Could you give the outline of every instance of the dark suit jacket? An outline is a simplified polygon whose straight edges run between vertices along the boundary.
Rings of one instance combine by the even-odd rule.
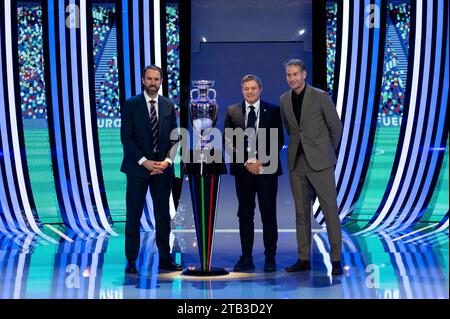
[[[260,100],[259,122],[258,129],[265,128],[276,128],[278,131],[278,138],[276,142],[278,143],[277,152],[277,157],[278,163],[275,175],[281,175],[282,172],[279,154],[284,144],[284,134],[280,114],[280,108],[264,101]],[[241,103],[235,104],[228,107],[227,114],[225,120],[225,128],[233,128],[231,129],[240,128],[245,131],[245,100]],[[236,157],[236,153],[240,151],[236,147],[236,139],[231,140],[227,140],[224,134],[224,143],[225,149],[230,156]],[[246,168],[245,168],[243,163],[230,163],[230,175],[250,174]],[[269,154],[271,142],[269,131],[267,129],[266,140],[266,152]],[[245,149],[244,159],[247,160],[249,157]],[[263,164],[263,168],[269,166],[271,162]],[[257,137],[257,142],[258,144],[259,137]],[[258,159],[261,156],[257,155]]]
[[[308,163],[314,171],[319,171],[331,167],[336,164],[336,153],[342,133],[342,125],[333,102],[326,92],[308,85],[307,84],[301,111],[301,122],[298,123],[293,110],[292,100],[291,95],[293,90],[289,90],[280,97],[281,113],[286,130],[290,137],[290,141],[288,147],[288,166],[289,170],[294,170],[295,162],[297,156],[299,143],[301,143]]]
[[[124,155],[121,168],[123,173],[132,175],[136,177],[151,178],[147,169],[137,162],[144,156],[149,160],[162,161],[169,156],[173,160],[175,154],[170,153],[172,145],[176,143],[176,139],[171,140],[170,136],[173,129],[177,128],[175,109],[173,102],[162,96],[158,96],[159,143],[159,150],[158,154],[154,154],[152,147],[152,132],[150,118],[144,94],[143,93],[130,98],[126,101],[122,108],[121,133],[121,139],[123,146]]]

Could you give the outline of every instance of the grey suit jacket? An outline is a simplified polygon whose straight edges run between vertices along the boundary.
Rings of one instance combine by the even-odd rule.
[[[307,84],[301,111],[301,121],[298,123],[293,110],[292,99],[292,90],[289,90],[280,96],[281,114],[287,132],[290,137],[287,153],[288,168],[291,172],[294,168],[298,151],[299,143],[301,143],[308,163],[314,171],[319,171],[336,165],[336,153],[342,133],[342,125],[333,102],[326,92],[308,85]]]

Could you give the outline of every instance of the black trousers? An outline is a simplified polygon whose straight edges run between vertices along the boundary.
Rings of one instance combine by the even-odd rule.
[[[163,174],[152,176],[148,179],[127,175],[126,204],[125,252],[128,261],[135,261],[138,257],[140,246],[140,221],[143,211],[147,191],[149,187],[153,203],[154,213],[155,218],[156,242],[158,249],[160,260],[168,260],[170,257],[170,247],[169,243],[170,227],[170,219],[169,204],[171,185],[172,168],[167,168]]]
[[[274,258],[276,254],[278,235],[276,213],[276,201],[278,186],[278,176],[274,175],[254,175],[250,174],[235,175],[236,192],[238,200],[238,213],[240,234],[242,253],[245,256],[251,256],[252,254],[254,239],[254,223],[255,207],[256,205],[255,198],[257,194],[263,228],[263,238],[266,258]]]

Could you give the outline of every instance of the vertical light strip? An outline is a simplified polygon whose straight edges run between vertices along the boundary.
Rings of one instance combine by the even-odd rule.
[[[434,58],[434,75],[432,87],[433,89],[431,100],[431,105],[440,109],[440,112],[437,125],[436,134],[433,145],[437,145],[441,140],[444,133],[443,129],[445,121],[446,109],[446,105],[439,106],[437,99],[439,94],[439,82],[442,65],[442,58],[441,56],[443,40],[442,36],[443,26],[443,1],[439,0],[437,12],[438,21],[437,28],[436,55]],[[423,213],[422,206],[429,192],[420,192],[420,198],[411,211],[411,207],[415,198],[410,197],[404,211],[411,212],[403,218],[407,217],[406,222],[400,224],[398,219],[394,224],[400,225],[399,231],[405,229],[418,219]],[[431,161],[430,165],[425,173],[426,178],[422,189],[429,190],[439,153],[434,151],[431,157]],[[448,96],[448,82],[449,72],[448,46],[446,46],[446,52],[444,72],[444,81],[441,100],[446,103]],[[429,151],[432,136],[432,130],[428,128],[427,133],[426,141],[422,151],[422,158],[420,164],[419,171],[423,173],[424,168]],[[412,194],[417,193],[417,188],[420,187],[420,183],[423,179],[423,177],[419,180],[415,179],[415,185]],[[433,117],[430,115],[428,127],[433,127]]]
[[[155,0],[153,1],[154,7],[154,41],[155,49],[154,47],[155,55],[155,63],[157,66],[161,66],[162,61],[161,52],[161,40],[160,19],[160,0]]]
[[[131,85],[130,73],[125,70],[130,67],[130,58],[129,54],[130,54],[129,32],[128,25],[129,25],[128,12],[128,0],[122,0],[122,22],[123,46],[124,76],[125,84],[124,82],[125,92],[125,97],[126,99],[132,96]]]
[[[438,95],[441,67],[442,34],[443,28],[443,0],[438,0],[437,19],[438,19],[437,28],[437,34],[435,54],[431,60],[434,60],[434,79],[432,85],[431,100],[427,128],[425,140],[423,147],[421,147],[420,166],[414,178],[414,186],[411,192],[408,192],[409,196],[408,201],[403,210],[404,211],[390,228],[394,228],[399,227],[398,231],[404,230],[416,220],[416,216],[422,211],[422,206],[428,193],[435,169],[438,155],[437,151],[432,153],[430,165],[425,172],[425,166],[428,158],[430,157],[429,152],[434,125],[434,115],[437,108],[440,109],[436,132],[435,143],[441,140],[443,132],[443,128],[445,120],[445,107],[439,107],[437,99]],[[418,193],[418,189],[425,178],[425,182],[422,189],[427,191],[420,192],[420,197],[418,202],[412,207]],[[444,83],[444,89],[442,93],[443,100],[445,100],[445,95],[448,94],[448,87],[446,91]],[[445,63],[444,72],[449,68]],[[444,77],[444,81],[449,80]],[[424,103],[428,103],[425,99]]]
[[[319,234],[314,234],[313,237],[313,241],[315,241],[317,245],[318,249],[321,254],[323,258],[323,260],[327,270],[327,275],[331,280],[332,278],[331,274],[332,270],[332,266],[331,259],[329,252],[330,251],[326,249],[324,244],[321,239]]]
[[[191,201],[193,206],[193,210],[196,232],[197,240],[199,249],[201,247],[199,241],[200,243],[200,228],[199,217],[200,219],[199,213],[199,209],[197,206],[197,196],[195,188],[196,183],[195,182],[195,177],[194,175],[190,175],[188,179],[189,179],[191,196],[192,200]]]
[[[440,275],[437,270],[441,267],[434,262],[434,254],[430,255],[430,250],[421,251],[418,255],[422,265],[423,263],[423,269],[421,266],[420,270],[424,272],[427,271],[428,273],[423,276],[429,278],[430,285],[425,285],[429,289],[429,297],[432,298],[436,296],[431,289],[431,285],[433,285],[438,292],[438,296],[442,296],[442,291],[440,288]]]
[[[75,222],[81,227],[83,232],[89,232],[90,228],[87,224],[85,220],[83,206],[82,208],[77,182],[73,150],[72,145],[73,141],[72,137],[71,120],[69,101],[68,69],[66,69],[67,65],[66,48],[67,43],[65,35],[66,22],[65,19],[65,6],[59,6],[59,43],[60,61],[56,65],[61,65],[61,83],[60,81],[62,96],[62,107],[60,106],[63,113],[63,121],[65,136],[65,145],[67,152],[67,158],[65,153],[61,153],[62,159],[61,164],[58,168],[60,172],[65,170],[66,164],[69,171],[69,178],[65,180],[61,179],[61,183],[69,184],[72,195],[72,199],[75,206],[75,212],[70,211],[68,214],[73,214],[76,219]],[[61,125],[61,119],[55,117],[54,123],[55,127]],[[58,84],[58,82],[53,83],[52,90]],[[62,140],[62,135],[59,135],[55,138]]]
[[[356,155],[357,159],[357,164],[355,173],[352,179],[350,191],[345,203],[340,205],[342,208],[342,212],[341,221],[350,213],[355,194],[361,177],[361,173],[366,157],[366,152],[370,131],[373,108],[373,104],[375,100],[375,96],[377,77],[379,48],[380,30],[379,28],[374,28],[372,52],[371,70],[370,77],[369,87],[367,88],[369,93],[368,97],[367,104],[363,105],[364,99],[362,98],[358,98],[356,123],[363,123],[362,143],[359,151],[359,155]],[[367,74],[368,54],[367,55],[368,47],[368,29],[366,25],[364,29],[363,60],[363,69],[361,73],[363,79],[358,96],[363,97],[366,84],[364,75]],[[350,177],[351,169],[346,175],[342,184],[348,188],[347,184]],[[353,140],[350,153],[352,155],[358,142]],[[365,119],[363,119],[361,114],[364,107],[366,110]],[[353,167],[353,160],[356,156],[352,156],[352,164],[346,166],[349,168]],[[365,7],[370,4],[370,1],[366,0]],[[379,0],[376,5],[380,6]]]
[[[15,282],[13,296],[14,299],[19,299],[21,298],[21,294],[22,282],[24,280],[26,283],[26,279],[23,279],[25,265],[28,253],[23,251],[25,250],[23,248],[18,254],[18,260],[17,265],[15,268]],[[24,240],[26,241],[29,240],[31,234]],[[24,246],[25,246],[26,248],[27,244],[25,241]]]
[[[15,92],[14,81],[11,80],[7,82],[8,87],[8,91],[10,118],[11,137],[14,156],[17,179],[24,210],[27,221],[26,222],[31,228],[31,230],[45,239],[55,244],[55,241],[43,233],[39,228],[34,217],[29,201],[24,178],[18,133],[16,113]],[[12,40],[11,35],[11,23],[12,23],[10,14],[5,14],[5,45],[7,75],[8,79],[14,79],[13,66]],[[20,210],[15,210],[15,215],[23,232],[30,233]],[[7,13],[11,12],[11,4],[10,0],[5,0],[5,12]],[[10,164],[9,147],[5,144],[8,156],[4,156],[6,164]],[[11,195],[13,195],[12,202],[16,199],[11,191],[16,188],[9,183],[10,191]],[[8,179],[8,183],[13,181],[13,180]],[[9,174],[12,174],[11,166]]]
[[[415,124],[414,120],[414,116],[416,112],[417,95],[419,84],[419,76],[421,65],[419,64],[414,64],[413,72],[413,76],[411,88],[411,96],[408,114],[407,124],[402,148],[400,155],[400,159],[398,164],[396,173],[390,193],[378,217],[365,229],[354,234],[357,235],[362,234],[370,231],[376,228],[384,219],[388,213],[394,201],[401,182],[408,155],[408,150],[411,143],[412,135],[412,131]],[[422,25],[422,12],[423,0],[417,0],[416,17],[416,30],[414,58],[415,61],[421,61]]]
[[[23,208],[33,231],[39,232],[38,226],[36,224],[32,214],[23,178],[23,170],[20,155],[16,118],[15,89],[13,80],[9,80],[7,83],[8,91],[9,113],[10,129],[14,161],[16,166],[16,174],[18,182],[20,195],[23,204]],[[13,204],[14,212],[20,227],[23,232],[29,233],[30,231],[26,225],[19,207],[17,195],[14,183],[12,166],[11,163],[11,153],[7,139],[7,134],[2,134],[4,152],[7,156],[4,156],[5,162],[5,167],[8,178],[8,184],[10,191],[11,200]],[[11,17],[9,13],[11,12],[11,5],[10,0],[5,0],[5,39],[6,71],[7,79],[14,79],[12,67],[13,64],[12,59]]]
[[[57,297],[55,298],[61,299],[63,294],[61,289],[65,286],[63,284],[59,284],[59,279],[61,278],[65,278],[65,270],[66,270],[63,263],[64,262],[63,257],[65,255],[63,255],[66,245],[69,245],[69,242],[65,241],[62,245],[61,242],[58,246],[57,251],[55,254],[55,258],[53,266],[53,282],[57,282],[57,284],[53,286],[56,291],[52,291],[52,296]]]
[[[6,227],[6,224],[3,223],[3,216],[2,215],[5,210],[8,210],[8,208],[4,209],[3,203],[4,195],[5,195],[3,187],[1,188],[0,189],[0,233],[6,234],[9,232]],[[0,173],[0,183],[3,183],[3,180]]]
[[[205,232],[205,226],[206,228],[205,221],[205,201],[204,182],[204,176],[200,176],[201,180],[201,199],[202,219],[201,223],[202,227],[202,251],[203,269],[206,269],[206,257],[205,252],[206,254]]]
[[[92,252],[92,257],[90,267],[89,279],[88,290],[88,299],[94,299],[95,297],[95,285],[97,281],[97,270],[99,262],[99,256],[102,252],[102,249],[104,238],[103,236],[99,236],[96,241],[96,245],[94,249],[94,252]],[[91,252],[86,252],[89,253]]]
[[[68,219],[69,224],[75,232],[81,232],[73,217],[73,212],[70,200],[70,195],[67,188],[66,177],[64,167],[64,158],[61,139],[61,128],[59,118],[59,104],[57,82],[58,84],[56,67],[59,65],[56,61],[56,47],[55,42],[56,42],[54,2],[51,0],[48,3],[48,16],[49,38],[49,48],[50,64],[47,66],[50,71],[51,94],[54,129],[56,149],[57,168],[59,177],[59,182],[61,189],[61,194],[63,199],[61,211]]]
[[[155,59],[154,64],[160,67],[162,67],[161,46],[161,40],[160,19],[160,0],[155,0],[153,1],[154,7],[154,15],[153,19],[154,23],[154,46]],[[162,87],[164,86],[160,86],[159,94],[163,95]]]
[[[89,160],[90,171],[92,182],[92,186],[97,209],[102,225],[106,231],[113,235],[118,236],[118,234],[113,231],[107,219],[100,193],[99,188],[98,176],[96,167],[95,154],[93,142],[91,119],[91,107],[89,93],[89,78],[87,52],[87,33],[86,10],[86,0],[80,0],[80,12],[85,13],[80,15],[81,48],[82,64],[82,71],[84,87],[87,88],[83,91],[85,118],[86,132],[87,136],[86,137]]]
[[[144,0],[143,3],[143,15],[144,25],[143,29],[144,35],[144,44],[145,66],[150,65],[151,63],[151,46],[150,25],[150,11],[149,2]]]
[[[343,8],[342,37],[341,53],[340,62],[340,69],[339,80],[338,95],[336,108],[340,119],[342,116],[342,112],[344,95],[345,91],[347,64],[348,47],[349,25],[349,0],[343,0]]]
[[[78,291],[81,289],[74,289],[70,288],[65,285],[67,273],[67,266],[73,267],[75,266],[78,272],[79,270],[80,272],[80,265],[79,267],[78,257],[75,252],[80,251],[80,249],[81,241],[75,241],[75,245],[69,245],[69,251],[67,252],[66,263],[64,269],[66,269],[66,271],[63,276],[64,288],[63,292],[64,291],[67,299],[81,299],[81,298]],[[82,278],[79,277],[79,283],[83,284],[82,283]],[[79,273],[78,273],[79,276],[83,274]]]
[[[140,37],[140,30],[141,26],[139,16],[140,18],[139,11],[139,0],[133,0],[133,51],[134,55],[135,83],[135,95],[142,93],[141,86],[141,65],[140,50],[141,46]]]
[[[218,200],[220,193],[220,175],[217,175],[217,191],[215,201],[216,199],[215,211],[215,215],[214,222],[212,227],[212,231],[211,248],[210,262],[212,260],[212,256],[214,247],[214,242],[215,230],[218,213],[218,204],[219,200]]]
[[[94,250],[92,246],[96,241],[96,237],[82,243],[80,250],[75,252],[75,256],[79,258],[81,257],[80,273],[82,281],[80,279],[81,286],[78,292],[82,293],[80,297],[83,298],[89,298],[89,288],[91,280],[92,280],[90,271],[92,266],[92,258],[95,254]]]
[[[173,197],[173,193],[171,190],[169,200],[169,211],[171,219],[173,219],[175,217],[176,213],[176,211]]]
[[[153,203],[151,199],[151,196],[148,190],[145,199],[145,204],[144,211],[140,219],[141,225],[145,231],[151,231],[152,229],[149,222],[147,221],[152,221],[151,225],[153,225],[155,229],[156,229],[154,221],[153,207]]]
[[[406,250],[403,249],[403,246],[398,246],[398,249],[399,248],[397,253],[403,264],[406,262],[405,269],[405,275],[407,278],[412,277],[414,277],[413,278],[418,276],[414,262],[413,262],[410,254],[406,253],[405,254]],[[418,282],[416,281],[412,281],[411,284],[408,280],[408,285],[411,292],[411,296],[415,298],[423,299],[424,297],[422,293],[422,288]],[[406,291],[406,286],[405,289]]]
[[[370,299],[372,294],[368,293],[373,291],[373,289],[368,287],[367,283],[364,279],[368,277],[361,276],[363,277],[359,280],[360,284],[359,286],[361,291],[363,292],[361,294],[362,296],[358,298],[369,299]],[[356,266],[357,264],[356,268],[360,270],[361,273],[365,273],[365,271],[367,268],[362,259],[361,253],[359,253],[353,255]]]
[[[82,98],[79,87],[78,60],[77,33],[77,28],[70,28],[70,50],[72,82],[72,94],[74,113],[75,141],[71,140],[77,145],[75,145],[77,152],[77,158],[81,183],[80,187],[84,199],[85,209],[88,215],[88,224],[97,232],[101,231],[98,224],[93,211],[86,169],[84,150],[84,146],[82,134],[84,133],[82,129],[81,117],[81,107],[80,98]],[[87,86],[81,88],[84,94],[87,90]],[[79,14],[82,16],[87,13],[80,10]],[[72,0],[74,5],[76,5],[75,0]],[[84,82],[87,77],[83,77]],[[84,119],[87,121],[90,119]]]
[[[149,231],[153,230],[151,225],[153,225],[153,229],[156,229],[156,224],[154,214],[155,216],[154,210],[153,201],[150,190],[148,188],[147,191],[145,199],[145,205],[143,211],[143,213],[141,219],[141,224],[145,231]]]
[[[348,90],[345,94],[347,98],[345,108],[345,123],[343,123],[343,128],[341,145],[335,170],[335,176],[340,177],[347,148],[349,145],[348,140],[350,137],[350,130],[352,126],[356,126],[356,123],[352,125],[354,105],[353,106],[354,101],[356,80],[357,67],[359,43],[360,8],[360,0],[354,1],[353,14],[352,43],[350,70],[350,77],[348,80],[349,86]],[[354,131],[351,137],[359,136]],[[353,165],[346,163],[346,166],[352,167]],[[339,88],[341,88],[341,82],[339,82]],[[353,139],[352,144],[356,142]],[[352,153],[350,153],[350,157],[352,157]],[[345,84],[343,88],[345,90]],[[346,185],[343,182],[342,185]]]
[[[343,0],[343,10],[342,15],[343,19],[342,24],[342,39],[341,46],[340,67],[338,89],[336,108],[339,118],[342,118],[342,113],[344,96],[345,92],[346,82],[346,75],[348,62],[347,61],[348,57],[349,25],[349,15],[350,7],[349,0]],[[313,205],[313,212],[316,212],[319,208],[319,203],[317,198]],[[335,169],[335,176],[337,181],[339,179],[339,175]],[[319,220],[323,218],[323,213],[321,212],[318,217]],[[345,145],[341,142],[341,149],[345,149]],[[338,163],[340,158],[338,157]]]
[[[0,181],[2,186],[0,190],[0,200],[2,204],[2,210],[7,223],[8,227],[12,232],[16,233],[20,233],[16,226],[18,226],[15,221],[11,213],[15,211],[17,206],[18,210],[17,198],[15,196],[15,192],[10,191],[8,192],[11,197],[11,200],[13,207],[9,207],[7,199],[6,191],[3,185],[7,185],[6,184],[0,171]],[[0,108],[0,137],[2,141],[3,154],[10,154],[9,147],[6,123],[5,105],[3,104]],[[10,177],[11,168],[9,163],[10,159],[8,155],[3,157],[5,165],[5,170],[7,175],[6,178],[8,182],[8,186],[11,190],[11,185],[9,181]],[[0,87],[3,88],[4,87],[3,78],[3,65],[0,65]],[[6,102],[3,89],[0,89],[0,102],[2,103]],[[2,48],[2,44],[0,41],[0,57],[3,56]],[[9,232],[5,230],[3,231],[6,235]]]
[[[12,290],[11,286],[13,279],[12,279],[16,270],[16,268],[15,263],[17,254],[19,253],[17,249],[13,249],[9,252],[9,256],[6,260],[6,274],[2,276],[2,282],[5,283],[3,288],[3,295],[1,299],[4,299],[11,298],[10,294]]]
[[[155,61],[152,63],[157,66],[162,67],[161,53],[161,49],[160,8],[160,0],[153,0],[153,8],[154,14],[153,18],[154,32],[153,37],[154,35],[154,47]],[[150,23],[147,21],[150,19],[149,14],[149,9],[145,4],[143,13],[144,19],[144,36],[145,36],[143,45],[144,45],[145,62],[150,61],[148,64],[152,64],[151,57],[152,41],[150,33]],[[176,212],[173,205],[172,192],[169,201],[171,218],[173,218]],[[154,209],[150,214],[150,220],[152,224],[155,225]],[[146,198],[147,206],[149,208],[148,203],[152,201],[149,192]],[[162,87],[164,86],[161,86],[158,94],[163,94]],[[140,82],[136,83],[136,87],[140,86]],[[142,92],[138,91],[137,94]],[[144,3],[148,2],[144,0]],[[138,21],[140,19],[135,19]]]
[[[385,232],[382,231],[378,234],[383,237],[384,241],[387,245],[389,249],[388,251],[390,256],[395,259],[397,268],[400,276],[401,277],[403,281],[403,285],[405,289],[407,299],[413,299],[413,295],[410,282],[409,281],[409,277],[401,255],[397,250],[394,243],[393,243],[391,237],[387,236]]]
[[[420,252],[415,251],[414,258],[416,262],[418,267],[415,267],[415,271],[417,272],[417,276],[422,279],[419,281],[417,281],[418,285],[420,288],[417,290],[421,290],[425,294],[424,298],[432,298],[433,294],[431,290],[430,285],[431,284],[429,279],[430,275],[426,273],[428,268],[427,266],[424,262],[422,257],[422,253]],[[416,266],[414,263],[412,265]]]
[[[344,175],[338,195],[337,199],[339,207],[342,207],[342,200],[349,187],[349,181],[354,165],[355,158],[357,157],[358,164],[364,161],[364,154],[362,157],[357,154],[356,155],[359,137],[360,139],[361,127],[364,123],[361,119],[364,99],[366,87],[368,56],[368,49],[369,45],[368,36],[368,28],[364,23],[363,32],[361,67],[359,74],[360,79],[359,84],[357,104],[355,109],[356,115],[353,120],[350,116],[346,116],[344,128],[347,132],[343,132],[342,142],[339,157],[342,161],[336,167],[336,175],[340,177],[346,146],[348,145],[347,141],[350,130],[351,123],[354,122],[353,127],[352,140],[349,146],[350,147],[349,156],[344,168]],[[347,102],[346,111],[354,109],[353,105],[354,101],[355,91],[350,89]],[[356,71],[351,71],[352,77],[350,80],[350,84],[353,89],[356,75]],[[344,206],[341,213],[341,219],[347,215],[348,211],[348,207]],[[352,52],[352,66],[357,64],[357,62],[353,60],[353,58],[357,59],[358,55],[356,50],[356,54]],[[359,181],[359,175],[357,169],[353,179],[350,184],[356,180]],[[352,42],[353,51],[354,50],[359,48],[359,41],[357,46]],[[358,26],[354,25],[353,30],[359,30],[359,15],[358,17]],[[363,136],[361,136],[362,140],[361,146],[365,145]],[[364,8],[366,7],[368,0],[364,0]],[[372,76],[374,75],[374,71],[372,68],[371,71]],[[360,1],[355,1],[356,5]],[[373,100],[368,99],[369,103]],[[359,7],[354,10],[360,10]]]
[[[88,286],[91,279],[90,276],[86,277],[84,276],[86,275],[85,271],[90,272],[90,262],[89,257],[93,255],[93,252],[90,250],[93,242],[96,239],[92,239],[88,241],[84,241],[81,245],[80,250],[75,251],[72,256],[77,259],[76,265],[79,267],[80,288],[76,289],[77,293],[77,298],[87,298],[88,292],[85,286]]]
[[[415,194],[408,190],[413,179],[420,179],[421,176],[416,174],[414,169],[417,162],[417,158],[420,151],[422,136],[424,133],[424,126],[425,112],[421,112],[422,108],[421,106],[429,106],[427,104],[428,96],[430,92],[429,81],[431,58],[431,51],[433,23],[433,1],[427,1],[427,20],[425,36],[426,45],[423,69],[423,74],[421,86],[421,99],[418,105],[415,106],[418,111],[417,125],[415,129],[415,133],[411,155],[408,161],[406,169],[406,176],[403,181],[403,185],[400,190],[400,194],[397,198],[394,206],[386,221],[380,226],[382,229],[388,227],[392,222],[396,218],[409,213],[409,211],[405,211],[404,207],[402,207],[408,194],[415,198]],[[436,105],[430,105],[430,114],[434,114]]]
[[[206,260],[207,271],[211,270],[210,269],[211,251],[211,245],[212,233],[213,229],[212,226],[213,214],[214,194],[214,175],[211,175],[210,185],[209,204],[209,208],[208,229],[208,240],[207,249],[208,247],[207,256],[207,262]]]
[[[439,269],[442,267],[438,264],[434,254],[429,250],[425,250],[422,255],[423,255],[425,259],[427,264],[425,269],[426,269],[431,273],[427,277],[431,278],[430,279],[430,286],[435,286],[438,293],[437,296],[433,293],[433,291],[429,298],[441,298],[445,295],[449,294],[443,291],[448,289],[444,286],[440,284],[441,282]]]

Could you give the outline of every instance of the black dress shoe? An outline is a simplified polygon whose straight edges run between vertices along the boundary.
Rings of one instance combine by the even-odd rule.
[[[265,261],[264,268],[264,272],[272,272],[276,271],[276,263],[275,258],[266,258]]]
[[[254,270],[255,268],[252,257],[245,256],[241,256],[239,260],[234,267],[234,271],[245,271]]]
[[[134,261],[128,262],[125,270],[126,275],[127,274],[135,274],[139,273],[137,271],[136,265]]]
[[[309,260],[302,260],[298,259],[297,262],[292,265],[285,268],[285,271],[288,272],[297,272],[309,270],[311,269],[311,264]]]
[[[343,270],[342,265],[340,261],[336,261],[338,262],[332,262],[332,275],[341,275],[343,274]]]
[[[183,270],[183,269],[182,265],[178,264],[171,260],[164,260],[159,262],[159,269],[164,270],[175,271],[179,271]]]

